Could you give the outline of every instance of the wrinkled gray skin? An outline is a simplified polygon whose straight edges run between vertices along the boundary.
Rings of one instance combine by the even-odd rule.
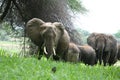
[[[106,45],[107,43],[106,48],[109,48],[104,50],[109,50],[110,54],[109,60],[108,61],[109,65],[113,65],[116,61],[117,63],[117,56],[118,52],[117,47],[117,40],[111,35],[107,35],[108,38],[107,39]]]
[[[115,63],[116,62],[116,58],[117,50],[116,45],[117,41],[116,40],[112,35],[108,35],[101,33],[92,33],[87,39],[88,44],[94,48],[96,52],[97,60],[99,60],[100,65],[102,62],[103,59],[103,62],[104,65],[105,67],[108,62],[110,66],[111,65]],[[94,35],[92,34],[96,34]]]
[[[99,34],[97,33],[93,33],[89,35],[87,39],[87,41],[88,45],[92,46],[93,49],[96,49],[96,42],[95,44],[96,40],[96,36]]]
[[[86,64],[91,65],[95,65],[97,63],[96,60],[96,55],[95,51],[91,46],[87,45],[82,45],[84,46],[79,46],[77,47],[81,50],[80,51],[79,55],[81,55],[81,61]]]
[[[110,54],[111,53],[107,52],[105,54],[104,48],[105,50],[106,44],[106,35],[101,33],[100,34],[96,36],[96,43],[95,41],[96,45],[96,49],[94,50],[96,50],[96,54],[97,58],[98,59],[100,64],[102,63],[102,59],[105,66],[107,62],[108,63],[109,58]]]
[[[79,53],[80,51],[76,44],[72,43],[69,43],[69,48],[67,53],[66,54],[66,61],[71,62],[75,62],[75,63],[79,61]]]
[[[105,48],[106,40],[105,36],[107,35],[100,33],[92,33],[87,39],[87,43],[92,47],[94,48],[92,49],[95,49],[97,60],[98,61],[99,60],[100,65],[102,62],[104,50]],[[108,58],[107,61],[104,59],[104,61],[103,61],[106,66],[106,61],[107,63],[108,62]]]
[[[57,56],[57,60],[58,58],[62,58],[64,57],[64,53],[68,50],[70,39],[70,38],[67,32],[64,28],[62,24],[58,22],[50,23],[52,22],[45,22],[40,19],[36,18],[32,18],[34,19],[29,20],[26,25],[26,32],[28,36],[31,40],[32,42],[38,46],[39,46],[40,52],[40,53],[43,52],[45,53],[47,58],[50,58],[48,57],[55,55],[53,56]],[[39,58],[40,58],[42,54],[40,54]]]
[[[117,59],[120,60],[120,43],[118,43],[117,47],[118,51],[117,55]]]

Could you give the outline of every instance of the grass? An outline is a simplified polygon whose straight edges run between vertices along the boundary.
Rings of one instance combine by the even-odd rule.
[[[8,41],[0,41],[0,48],[11,52],[12,53],[16,52],[20,52],[21,49],[22,51],[22,46],[20,42],[16,42]]]
[[[0,49],[0,80],[120,80],[120,66],[106,66],[106,67],[99,65],[92,66],[84,65],[83,63],[79,63],[75,64],[67,62],[58,62],[50,60],[45,60],[47,59],[43,57],[41,60],[36,59],[38,58],[30,57],[26,57],[28,58],[23,57],[19,57],[19,55],[17,53],[12,53],[11,51],[7,51],[2,49]],[[54,73],[50,70],[54,67],[56,67],[56,72]],[[119,64],[120,62],[120,61],[118,62]],[[12,51],[14,52],[14,50]]]
[[[7,54],[12,55],[16,54],[20,54],[22,52],[23,54],[23,48],[24,46],[22,42],[14,41],[0,41],[0,50],[4,51],[3,50],[8,53],[4,53]],[[29,46],[25,45],[27,46],[25,51],[27,52],[28,51],[27,47]]]
[[[45,60],[47,59],[43,57],[41,60],[37,60],[37,59],[32,57],[26,58],[23,57],[9,56],[0,55],[0,80],[120,80],[120,67],[112,66],[106,66],[106,67],[98,65],[94,66],[88,66],[81,63],[73,64],[74,63],[64,62],[58,62],[50,60]],[[56,67],[56,72],[54,73],[50,70],[54,67]]]

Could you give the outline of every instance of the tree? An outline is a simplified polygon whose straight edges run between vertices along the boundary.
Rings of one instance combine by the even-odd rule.
[[[87,11],[82,5],[80,0],[0,0],[1,4],[0,11],[1,14],[0,19],[1,20],[12,22],[11,23],[13,30],[15,28],[14,26],[13,28],[14,24],[24,28],[24,24],[29,20],[32,18],[36,17],[41,19],[45,21],[55,22],[56,21],[63,23],[63,24],[66,28],[70,35],[71,39],[71,41],[72,41],[78,44],[81,44],[81,38],[80,34],[76,31],[71,21],[72,16],[73,12],[77,12],[78,11],[82,13],[85,13],[83,12]]]
[[[120,38],[120,29],[118,32],[114,34],[116,38]]]
[[[117,30],[119,31],[114,34],[114,35],[116,38],[119,44],[120,42],[120,30]]]
[[[82,39],[81,39],[83,44],[87,44],[87,38],[90,34],[91,33],[87,31],[80,28],[77,28],[77,30],[81,35]]]

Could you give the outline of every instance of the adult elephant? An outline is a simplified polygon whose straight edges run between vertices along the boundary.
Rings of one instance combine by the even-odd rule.
[[[104,50],[106,43],[106,35],[102,33],[92,33],[87,39],[87,41],[88,45],[89,45],[94,49],[96,53],[97,61],[99,61],[100,65],[102,63],[102,59],[104,63],[106,66],[106,61],[107,63],[106,59],[103,60],[103,56]],[[108,60],[108,59],[107,58],[107,60]]]
[[[79,54],[80,50],[79,49],[75,43],[70,42],[69,44],[69,48],[67,53],[66,54],[66,61],[71,62],[75,62],[75,63],[79,61],[80,58],[79,57],[80,55]]]
[[[28,36],[31,40],[34,43],[39,47],[40,51],[39,59],[41,57],[41,53],[43,50],[47,58],[49,58],[49,57],[54,55],[55,57],[63,59],[64,55],[64,53],[68,50],[70,39],[68,32],[67,32],[61,23],[57,22],[52,23],[50,22],[44,22],[43,20],[36,18],[32,18],[34,19],[29,20],[26,25],[26,32]]]
[[[97,63],[96,60],[96,55],[95,51],[91,46],[87,45],[81,45],[83,46],[78,45],[78,47],[80,51],[79,56],[80,54],[81,60],[82,62],[89,65],[95,65]]]

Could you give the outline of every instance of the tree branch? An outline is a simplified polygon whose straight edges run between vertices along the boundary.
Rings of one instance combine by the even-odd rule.
[[[0,8],[1,11],[4,4],[6,1],[7,0],[4,0],[1,5]]]
[[[22,12],[22,11],[16,2],[16,0],[12,0],[14,5],[15,5],[19,12],[22,18],[23,20],[24,18]]]
[[[0,17],[0,21],[1,19],[2,21],[7,14],[10,7],[11,3],[12,0],[7,0],[7,6],[6,6],[4,11]]]

